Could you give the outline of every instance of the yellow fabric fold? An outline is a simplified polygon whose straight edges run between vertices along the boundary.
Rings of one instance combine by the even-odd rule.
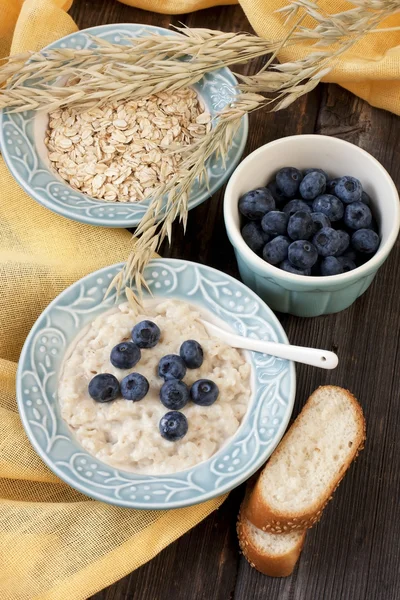
[[[137,8],[163,14],[181,14],[209,8],[215,6],[221,6],[237,4],[239,0],[118,0],[127,5],[132,6]]]
[[[337,83],[375,106],[400,115],[400,31],[370,34],[365,36],[336,62],[333,70],[323,79],[327,82]],[[165,14],[178,14],[206,8],[212,5],[234,4],[239,3],[257,34],[273,42],[282,39],[288,31],[288,26],[284,26],[284,20],[277,10],[289,4],[288,0],[221,0],[120,0],[129,5]],[[310,52],[310,45],[306,42],[298,42],[281,52],[277,57],[282,61],[293,61],[303,57]],[[345,0],[318,0],[317,5],[328,14],[332,14],[348,10],[354,6]],[[380,27],[400,27],[400,13],[386,20]],[[312,26],[313,22],[310,18],[305,24]]]
[[[374,106],[388,110],[400,115],[400,30],[383,33],[368,33],[347,52],[337,60],[332,71],[325,77],[324,81],[338,84],[367,101]],[[287,30],[283,25],[283,20],[276,10],[288,4],[288,0],[239,0],[248,18],[255,30],[259,35],[271,40],[280,40]],[[305,42],[294,45],[281,52],[277,57],[282,61],[292,61],[306,56],[310,51],[310,43]],[[317,5],[328,14],[332,14],[348,10],[354,5],[342,0],[320,0]],[[400,27],[400,13],[384,21],[379,27]],[[307,26],[312,26],[312,21],[308,20]]]
[[[172,511],[140,511],[118,508],[87,498],[60,481],[44,464],[31,447],[22,427],[17,410],[15,394],[16,362],[26,336],[34,322],[48,303],[66,287],[84,275],[102,267],[126,259],[130,245],[130,234],[126,231],[93,227],[73,222],[51,212],[30,199],[15,182],[0,157],[0,493],[0,600],[83,600],[139,567],[217,508],[224,498],[218,498],[198,506]],[[41,48],[52,41],[76,30],[76,25],[66,12],[72,3],[68,0],[0,0],[0,57],[10,53]]]

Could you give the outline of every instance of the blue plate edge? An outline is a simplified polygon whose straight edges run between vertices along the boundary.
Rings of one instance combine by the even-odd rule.
[[[145,503],[115,499],[111,501],[100,493],[83,491],[84,487],[80,488],[65,472],[60,473],[57,466],[52,462],[36,441],[23,409],[21,370],[27,354],[29,344],[35,333],[43,313],[51,308],[77,284],[95,275],[100,275],[111,268],[123,267],[124,263],[115,263],[88,274],[69,286],[53,299],[36,320],[25,341],[19,358],[16,379],[16,391],[18,411],[26,434],[33,448],[50,470],[63,481],[82,494],[92,499],[116,506],[127,508],[154,510],[167,510],[196,505],[207,501],[229,492],[240,485],[245,481],[265,463],[283,437],[293,411],[296,389],[296,378],[295,367],[293,361],[288,361],[288,369],[293,382],[291,393],[288,402],[288,408],[287,413],[280,426],[276,435],[276,443],[271,446],[263,453],[246,474],[220,487],[217,493],[213,491],[203,494],[200,502],[186,501],[170,501],[168,505],[152,502],[150,506]],[[255,292],[245,286],[249,296],[253,296],[256,301],[263,303],[269,312],[274,323],[278,328],[285,343],[289,343],[286,333],[273,311],[261,299]],[[185,262],[193,264],[193,261],[187,261],[183,259],[163,258],[156,258],[148,263],[163,261],[167,263],[180,263]],[[222,274],[219,270],[207,265],[199,265],[203,268],[215,273]],[[235,281],[240,281],[231,276],[224,273],[224,276]],[[217,453],[212,456],[207,460],[214,460]],[[153,476],[158,480],[164,476]],[[170,474],[163,477],[169,478]]]

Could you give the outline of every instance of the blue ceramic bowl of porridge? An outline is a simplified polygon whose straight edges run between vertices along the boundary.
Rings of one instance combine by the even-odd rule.
[[[69,369],[67,379],[63,380],[78,340],[94,338],[82,338],[99,319],[108,319],[107,315],[128,311],[125,297],[103,300],[105,289],[122,265],[113,265],[85,277],[64,291],[46,308],[33,327],[22,350],[17,377],[18,406],[25,430],[35,450],[54,473],[77,490],[93,498],[123,507],[154,509],[176,508],[199,503],[227,492],[249,478],[268,458],[284,434],[292,411],[295,392],[295,370],[292,362],[252,352],[240,354],[241,383],[247,394],[245,409],[240,412],[235,430],[226,436],[221,425],[221,443],[204,459],[192,459],[184,438],[177,443],[162,440],[168,456],[187,456],[182,460],[183,470],[173,459],[164,470],[143,461],[137,472],[128,461],[126,469],[120,455],[116,466],[107,454],[112,454],[121,429],[126,427],[132,403],[126,400],[115,400],[106,419],[118,419],[117,405],[121,407],[121,420],[115,431],[109,429],[102,449],[96,446],[97,427],[89,424],[86,428],[90,440],[79,437],[77,423],[66,420],[60,382],[74,382],[74,370]],[[284,330],[275,316],[259,297],[240,282],[210,267],[182,260],[156,259],[149,264],[145,275],[153,296],[145,299],[145,303],[183,304],[206,318],[216,320],[219,325],[242,335],[288,344]],[[221,386],[220,396],[213,406],[204,408],[201,424],[196,424],[193,408],[187,408],[189,431],[198,426],[198,440],[208,437],[206,409],[210,408],[210,426],[214,432],[220,426],[213,420],[221,413],[225,392]],[[150,409],[145,397],[139,403],[147,413],[142,430],[136,433],[150,446],[159,435],[158,426],[159,412]],[[209,360],[210,378],[224,377],[217,350]],[[91,400],[85,391],[81,397],[90,411],[103,410],[104,406]],[[217,348],[218,340],[204,346],[206,363],[207,348]],[[77,404],[72,413],[77,416],[82,406]],[[85,377],[77,365],[76,378]],[[156,376],[153,367],[150,389]],[[133,445],[129,456],[138,449]]]

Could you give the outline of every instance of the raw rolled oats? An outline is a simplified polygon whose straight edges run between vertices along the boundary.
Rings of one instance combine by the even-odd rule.
[[[49,159],[60,176],[74,188],[94,198],[112,202],[138,202],[149,196],[162,183],[167,183],[176,172],[182,159],[180,153],[170,153],[170,145],[187,145],[204,136],[211,129],[211,116],[204,109],[195,91],[189,87],[173,92],[162,92],[138,101],[119,101],[83,112],[68,107],[51,113],[45,142],[49,152]]]

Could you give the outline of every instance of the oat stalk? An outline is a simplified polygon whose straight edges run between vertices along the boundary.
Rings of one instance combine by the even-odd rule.
[[[124,270],[117,275],[110,288],[116,287],[120,291],[135,280],[139,290],[145,267],[167,236],[171,242],[172,224],[177,217],[186,225],[190,188],[197,179],[206,177],[205,159],[216,153],[225,157],[243,115],[265,107],[275,111],[283,109],[303,95],[314,89],[325,75],[332,69],[336,59],[348,50],[370,31],[375,32],[378,25],[389,16],[400,10],[400,2],[392,0],[351,0],[356,8],[333,15],[320,12],[318,6],[308,0],[295,0],[283,11],[288,21],[298,19],[289,33],[291,39],[313,40],[315,49],[303,59],[272,66],[269,70],[262,69],[253,76],[236,75],[241,82],[238,88],[241,93],[233,104],[222,111],[215,127],[201,140],[179,151],[186,157],[185,165],[186,169],[182,174],[178,172],[171,182],[158,191],[135,234],[133,249]],[[312,16],[317,23],[314,29],[302,26],[305,15]],[[274,51],[274,55],[289,42],[286,38]],[[168,199],[164,215],[162,198],[166,195]],[[157,227],[157,220],[162,218],[162,223]],[[134,300],[141,301],[140,296]]]
[[[236,74],[240,82],[235,100],[219,114],[211,130],[191,145],[177,148],[183,159],[173,177],[154,191],[147,211],[135,232],[132,251],[123,270],[112,281],[108,291],[116,288],[118,294],[125,290],[132,307],[141,302],[142,289],[146,287],[144,268],[166,238],[171,242],[173,222],[178,219],[186,226],[190,192],[195,182],[202,179],[207,182],[206,162],[212,155],[225,158],[243,116],[259,109],[281,110],[314,88],[333,67],[337,59],[367,34],[392,31],[399,28],[379,28],[380,23],[400,10],[400,0],[350,0],[352,9],[330,15],[311,0],[293,0],[279,11],[290,26],[287,36],[277,43],[271,43],[254,35],[227,33],[205,29],[177,28],[181,36],[152,34],[148,36],[126,40],[126,45],[112,44],[96,37],[96,46],[84,49],[58,49],[9,57],[0,66],[0,107],[14,111],[39,110],[49,111],[66,106],[85,109],[122,99],[136,100],[163,91],[172,91],[195,84],[207,73],[233,64],[249,62],[256,58],[269,55],[264,67],[252,76]],[[299,42],[310,42],[310,52],[304,59],[273,65],[275,58],[283,48]],[[313,27],[304,25],[304,17],[312,17]],[[137,293],[130,288],[135,284]]]
[[[86,109],[108,102],[129,98],[135,100],[166,90],[172,91],[195,84],[207,73],[234,64],[245,62],[270,53],[278,46],[251,34],[238,34],[202,29],[177,28],[181,36],[152,34],[144,38],[127,38],[127,46],[112,44],[100,38],[92,38],[97,46],[85,49],[55,49],[44,52],[30,53],[9,57],[0,68],[0,84],[9,84],[0,90],[0,107],[15,112],[40,109],[48,112],[67,106]]]

